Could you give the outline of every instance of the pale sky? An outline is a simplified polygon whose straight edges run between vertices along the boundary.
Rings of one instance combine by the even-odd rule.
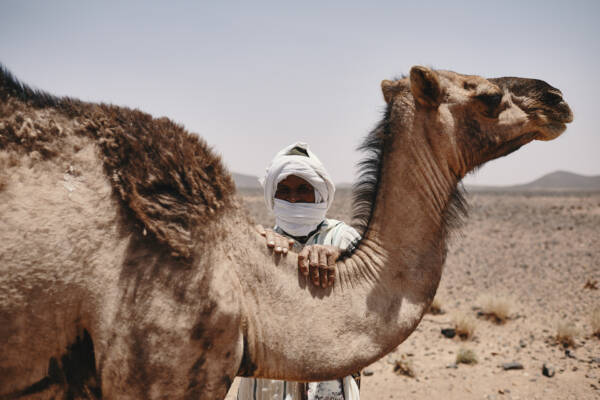
[[[231,171],[260,176],[275,153],[287,144],[299,140],[308,142],[338,183],[354,181],[356,162],[362,157],[355,148],[380,119],[385,106],[380,91],[380,80],[398,77],[417,64],[487,77],[516,76],[542,79],[561,90],[576,117],[564,135],[552,142],[536,142],[505,158],[488,163],[466,182],[497,185],[527,182],[559,169],[587,175],[600,175],[600,111],[596,110],[600,88],[600,1],[397,1],[380,2],[326,1],[283,2],[121,1],[48,1],[0,0],[0,62],[23,82],[57,95],[138,108],[155,116],[166,116],[203,137],[222,157]]]

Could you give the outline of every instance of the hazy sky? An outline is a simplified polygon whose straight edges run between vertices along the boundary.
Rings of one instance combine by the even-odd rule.
[[[0,62],[24,82],[55,94],[134,107],[158,116],[167,116],[206,139],[223,158],[232,171],[260,176],[273,155],[281,148],[295,140],[307,141],[325,164],[336,182],[352,182],[356,163],[361,157],[355,148],[379,120],[385,106],[380,91],[380,82],[409,72],[411,65],[420,64],[488,77],[513,76],[540,78],[561,90],[576,115],[565,134],[553,142],[536,142],[501,160],[492,161],[466,180],[470,183],[505,184],[525,182],[559,169],[590,175],[600,174],[600,111],[596,110],[600,88],[600,1],[422,1],[356,2],[350,1],[284,2],[120,1],[116,2],[0,0]]]

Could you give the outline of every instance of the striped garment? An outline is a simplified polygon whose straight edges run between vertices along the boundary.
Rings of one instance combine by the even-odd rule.
[[[254,378],[241,378],[237,396],[237,400],[359,400],[359,395],[357,383],[351,375],[344,378],[330,381],[304,383]],[[335,246],[345,250],[349,248],[360,236],[356,230],[343,222],[333,219],[325,219],[317,231],[309,237],[305,244],[295,241],[293,251],[299,251],[306,245],[318,244]],[[278,234],[285,234],[277,225],[274,229]]]

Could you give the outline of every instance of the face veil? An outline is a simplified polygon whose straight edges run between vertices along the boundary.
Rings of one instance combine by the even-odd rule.
[[[325,218],[326,213],[333,201],[335,192],[335,186],[328,173],[321,162],[305,143],[297,142],[288,146],[277,153],[266,170],[265,176],[259,180],[264,189],[264,197],[267,208],[275,213],[277,225],[287,233],[294,236],[304,236],[314,230]],[[311,184],[315,191],[315,203],[291,203],[275,198],[278,183],[291,175],[296,175]]]

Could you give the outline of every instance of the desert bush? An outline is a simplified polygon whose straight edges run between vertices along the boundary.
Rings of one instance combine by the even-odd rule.
[[[476,364],[478,361],[477,356],[473,350],[465,348],[460,348],[458,351],[456,358],[456,364],[464,363],[465,364],[471,364],[469,365]]]
[[[598,290],[598,280],[587,279],[585,286],[584,284],[584,289],[597,290]]]
[[[436,296],[433,300],[429,307],[428,311],[430,314],[439,315],[444,313],[444,312],[442,308],[442,303],[438,297]]]
[[[592,334],[597,337],[600,338],[600,306],[598,306],[593,309],[591,314],[590,317],[590,323],[592,331]]]
[[[415,374],[412,360],[408,359],[405,355],[402,355],[401,359],[395,360],[394,365],[394,372],[398,375],[402,375],[410,377],[415,377]]]
[[[479,313],[479,315],[489,319],[498,324],[503,324],[510,318],[511,302],[506,299],[501,297],[488,295],[482,298],[480,302],[481,304],[481,310]]]
[[[563,321],[565,322],[560,322],[557,326],[555,338],[557,342],[565,347],[571,347],[575,345],[575,338],[577,335],[577,329],[574,323],[567,321]]]
[[[476,323],[474,318],[463,313],[457,313],[454,317],[454,322],[456,334],[462,339],[465,340],[472,338],[474,334],[475,330]]]

